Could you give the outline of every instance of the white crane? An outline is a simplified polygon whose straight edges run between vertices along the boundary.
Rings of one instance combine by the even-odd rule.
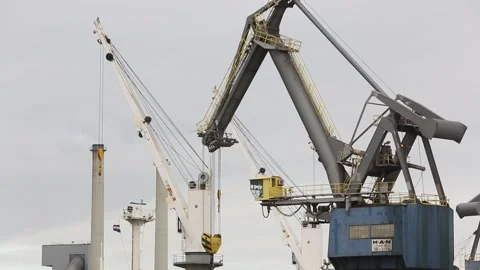
[[[182,233],[184,241],[181,248],[184,253],[174,256],[174,265],[187,269],[210,269],[224,265],[220,255],[214,255],[219,249],[221,242],[221,237],[219,233],[215,234],[215,207],[214,203],[215,187],[212,175],[214,171],[204,172],[200,167],[207,166],[186,140],[168,116],[163,110],[123,58],[115,47],[98,19],[94,23],[96,27],[94,33],[98,38],[98,42],[102,45],[105,52],[106,59],[111,63],[121,87],[133,113],[135,125],[138,131],[138,136],[144,139],[152,155],[154,163],[167,191],[166,201],[170,208],[175,210],[179,220],[178,232]],[[203,165],[193,164],[200,172],[196,182],[184,163],[193,163],[182,157],[165,134],[167,132],[162,126],[162,122],[168,130],[187,153],[185,143],[189,146]],[[188,186],[188,204],[173,179],[180,179],[173,174],[172,163]],[[194,157],[189,156],[194,163]],[[179,140],[184,139],[183,145]]]
[[[281,238],[284,244],[290,248],[294,256],[294,261],[297,265],[297,270],[318,270],[322,268],[322,248],[323,240],[321,227],[317,224],[313,224],[306,222],[302,222],[302,219],[308,219],[307,215],[297,215],[300,209],[292,209],[293,214],[288,215],[296,218],[301,224],[301,244],[298,240],[284,213],[280,211],[280,207],[273,207],[270,211],[274,216],[280,227],[281,233]],[[253,179],[272,179],[272,174],[265,175],[266,171],[273,172],[277,175],[283,174],[281,180],[283,186],[283,178],[289,178],[268,153],[253,137],[237,117],[233,116],[232,124],[228,129],[231,134],[238,139],[241,150],[251,169],[251,175]],[[290,189],[296,188],[301,193],[301,188],[296,185]]]

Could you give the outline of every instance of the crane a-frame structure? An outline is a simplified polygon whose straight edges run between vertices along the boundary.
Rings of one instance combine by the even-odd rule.
[[[162,135],[164,126],[159,123],[163,123],[170,132],[177,131],[173,136],[177,141],[179,136],[184,139],[178,129],[156,101],[145,86],[136,75],[114,45],[111,39],[105,32],[99,18],[95,21],[97,41],[104,47],[106,61],[110,62],[132,111],[139,137],[145,141],[152,155],[155,167],[167,191],[167,198],[156,198],[165,199],[170,208],[176,211],[179,222],[178,232],[182,234],[183,238],[182,253],[174,256],[174,265],[186,269],[212,269],[223,265],[223,259],[221,255],[215,255],[220,247],[221,243],[221,234],[214,234],[215,221],[213,198],[216,194],[215,187],[211,178],[212,171],[206,172],[200,170],[198,179],[192,179],[192,175],[185,173],[186,167],[179,164],[178,150],[172,149],[172,145],[167,136]],[[173,172],[172,166],[183,172],[181,176],[188,179],[188,204],[174,180],[179,178]],[[168,119],[156,119],[161,117],[159,110],[163,112],[163,116]],[[159,219],[155,222],[168,222]]]
[[[341,45],[299,0],[273,0],[248,16],[234,60],[204,119],[197,127],[203,143],[212,153],[221,147],[230,147],[238,141],[225,132],[266,55],[270,55],[282,79],[326,172],[331,188],[331,196],[322,197],[318,193],[310,198],[290,196],[282,194],[264,198],[262,205],[273,206],[299,204],[309,205],[312,214],[321,214],[325,209],[321,204],[337,205],[330,211],[330,230],[329,257],[336,269],[453,269],[453,210],[449,207],[430,144],[432,138],[461,142],[467,128],[464,124],[446,119],[425,106],[403,95],[389,96]],[[297,6],[306,16],[365,79],[374,88],[365,104],[350,142],[343,141],[337,136],[325,108],[317,99],[298,56],[301,43],[280,34],[280,24],[287,9]],[[416,193],[410,172],[410,168],[424,170],[422,166],[408,163],[407,157],[416,139],[422,140],[439,199],[428,200]],[[356,137],[359,124],[366,107],[374,97],[387,109],[365,130]],[[409,193],[395,204],[391,199],[390,193],[401,172]],[[356,149],[354,145],[367,130],[375,126],[375,132],[366,149]],[[375,185],[365,192],[364,185],[367,177],[375,177]],[[395,153],[386,138],[389,133],[393,139]],[[425,235],[421,240],[415,236]],[[346,170],[351,167],[351,174]]]

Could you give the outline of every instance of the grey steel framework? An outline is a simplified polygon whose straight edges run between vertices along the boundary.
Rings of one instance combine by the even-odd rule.
[[[469,201],[465,203],[461,203],[457,205],[456,210],[456,211],[458,215],[461,219],[468,216],[480,216],[480,194],[479,194]],[[478,247],[480,240],[480,220],[478,226],[478,227],[475,233],[474,243],[473,243],[470,255],[467,260],[468,261],[476,261],[476,263],[479,263],[477,258],[476,260],[476,255]]]
[[[447,202],[429,140],[435,138],[450,140],[460,143],[466,131],[467,127],[462,123],[445,119],[420,103],[402,95],[391,98],[350,55],[306,8],[299,0],[281,0],[271,1],[248,17],[234,61],[239,64],[239,68],[233,69],[229,75],[232,83],[228,84],[223,97],[205,129],[198,132],[203,144],[207,146],[211,153],[222,147],[230,147],[238,141],[226,135],[225,131],[265,57],[269,53],[282,79],[326,172],[334,194],[359,194],[368,176],[376,177],[377,187],[383,183],[388,187],[385,193],[390,192],[400,173],[403,173],[411,199],[417,199],[409,168],[425,170],[423,166],[407,163],[407,157],[416,139],[421,137],[440,201]],[[374,88],[365,103],[350,142],[344,142],[329,134],[325,125],[316,112],[314,104],[307,92],[307,87],[304,83],[292,57],[292,52],[284,44],[271,42],[257,35],[245,46],[249,30],[258,30],[258,24],[255,20],[257,15],[272,9],[270,14],[263,24],[269,35],[280,38],[280,24],[286,10],[295,6],[298,7],[348,61],[367,81]],[[374,96],[386,109],[381,116],[357,136],[358,127],[366,107]],[[355,149],[354,144],[366,131],[375,126],[376,130],[366,150]],[[353,167],[352,156],[360,156],[361,160],[350,176],[345,167]],[[384,140],[389,132],[392,135],[396,151],[393,155],[390,144]],[[350,184],[348,190],[334,190],[333,186],[342,183]],[[400,137],[401,131],[405,136]],[[284,201],[284,205],[289,203]]]

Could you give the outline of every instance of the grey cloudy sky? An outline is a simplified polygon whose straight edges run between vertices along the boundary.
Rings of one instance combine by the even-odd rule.
[[[0,138],[2,153],[0,173],[2,216],[0,227],[0,269],[47,269],[40,266],[41,244],[89,239],[91,157],[88,147],[96,142],[99,48],[92,33],[94,20],[98,15],[117,47],[171,116],[194,143],[200,144],[193,131],[207,109],[213,85],[219,84],[234,54],[246,16],[267,1],[256,0],[230,1],[30,1],[19,0],[0,2],[0,32],[2,39],[0,54],[0,122],[3,128]],[[394,91],[418,100],[446,118],[461,121],[469,127],[461,146],[452,142],[434,141],[433,145],[445,189],[453,207],[480,192],[476,167],[476,153],[480,150],[476,140],[480,135],[478,112],[480,83],[478,79],[480,3],[474,0],[466,1],[429,0],[419,1],[310,1],[312,6]],[[105,231],[106,242],[105,269],[128,269],[124,249],[129,249],[128,228],[122,236],[111,231],[111,225],[117,222],[122,209],[129,201],[141,198],[151,201],[154,195],[154,171],[151,158],[142,141],[136,139],[131,113],[108,64],[105,76],[105,108],[104,139],[108,149],[106,154]],[[248,168],[237,148],[224,151],[223,188],[224,192],[223,243],[221,251],[225,256],[225,269],[292,269],[289,250],[281,244],[277,223],[263,219],[259,206],[253,201],[247,186]],[[267,57],[238,112],[239,116],[299,184],[312,182],[312,161],[306,133],[271,60]],[[296,8],[288,11],[281,28],[282,33],[303,41],[302,54],[339,131],[345,139],[351,132],[370,87]],[[153,223],[145,228],[143,269],[153,269]],[[462,239],[473,232],[477,219],[473,218],[460,220],[455,216],[455,239]],[[180,251],[178,237],[174,232],[174,213],[171,213],[171,255]],[[431,176],[427,171],[424,175],[425,192],[433,190]],[[321,165],[316,164],[317,182],[326,182]],[[412,152],[411,161],[421,163],[418,150]]]

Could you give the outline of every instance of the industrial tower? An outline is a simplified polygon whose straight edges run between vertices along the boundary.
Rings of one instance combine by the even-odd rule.
[[[78,243],[47,245],[42,245],[42,266],[52,267],[52,270],[62,270],[66,269],[73,270],[103,270],[104,258],[103,256],[104,252],[104,152],[107,150],[103,144],[93,144],[90,150],[92,154],[92,175],[91,234],[91,243]]]
[[[453,269],[453,211],[449,206],[429,140],[440,139],[461,143],[467,128],[463,123],[446,119],[420,103],[399,93],[392,98],[364,69],[305,6],[300,0],[272,0],[249,16],[246,22],[238,48],[231,66],[207,112],[203,121],[197,127],[199,137],[211,153],[220,148],[233,146],[238,141],[225,132],[266,55],[270,55],[275,65],[325,170],[329,183],[329,192],[292,193],[282,187],[280,179],[274,177],[250,180],[250,187],[260,191],[257,198],[267,210],[281,206],[297,205],[305,207],[307,213],[312,219],[311,224],[330,223],[328,258],[336,270],[411,269],[425,269],[438,270]],[[350,141],[342,141],[317,93],[299,54],[301,42],[280,34],[280,24],[287,9],[297,7],[346,59],[370,85],[373,89],[367,98]],[[411,169],[425,171],[425,167],[408,162],[408,156],[414,143],[418,138],[423,144],[437,193],[431,197],[416,193],[410,172]],[[364,131],[357,133],[366,105],[380,105],[386,109]],[[393,194],[394,185],[401,173],[405,180],[409,194]],[[376,129],[366,149],[359,149],[357,142],[371,128]],[[365,181],[371,176],[372,185]],[[393,143],[387,140],[387,136],[392,137]]]
[[[103,270],[104,264],[104,153],[106,150],[103,144],[94,144],[91,149],[92,153],[92,196],[91,219],[91,242],[90,259],[88,263],[90,270]]]
[[[141,229],[146,223],[154,221],[155,219],[152,212],[142,207],[146,205],[142,199],[140,203],[134,202],[130,202],[126,209],[123,210],[123,219],[130,223],[132,228],[132,239],[131,250],[132,248],[131,257],[131,270],[140,270],[140,266],[141,258],[140,260],[141,252],[140,248],[141,234]]]

